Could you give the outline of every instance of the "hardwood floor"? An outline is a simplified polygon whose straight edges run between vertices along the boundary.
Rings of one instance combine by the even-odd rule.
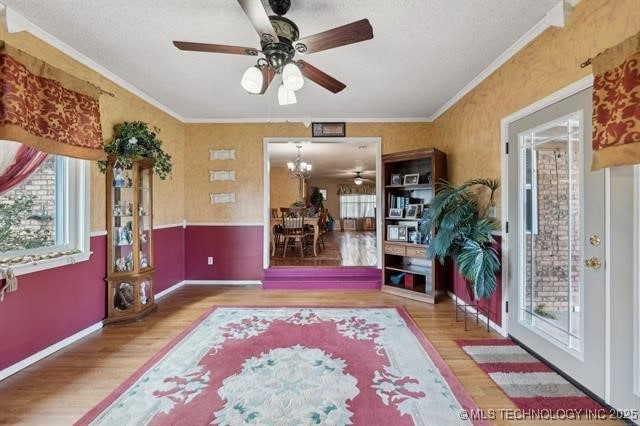
[[[275,256],[271,257],[270,262],[270,267],[287,266],[325,266],[329,267],[342,266],[377,266],[376,233],[373,231],[333,231],[325,233],[325,249],[319,252],[316,258],[311,253],[305,254],[304,258],[300,257],[299,248],[289,249],[286,257],[282,258],[282,249],[278,249]]]
[[[468,332],[464,332],[462,322],[455,322],[453,301],[448,300],[436,305],[428,305],[376,291],[265,291],[258,287],[186,285],[159,301],[159,310],[141,322],[105,328],[54,354],[34,365],[0,382],[0,424],[45,425],[70,425],[105,397],[147,360],[213,305],[343,305],[362,306],[403,305],[428,337],[479,406],[486,411],[516,408],[502,391],[469,359],[455,343],[453,339],[499,337],[494,333],[489,333],[480,325],[473,325]],[[513,424],[513,421],[501,420],[494,424]],[[526,424],[550,424],[547,422],[526,422]],[[572,423],[583,425],[587,422]]]

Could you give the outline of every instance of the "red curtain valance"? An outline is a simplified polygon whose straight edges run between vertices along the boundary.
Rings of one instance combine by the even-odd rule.
[[[0,41],[0,139],[20,142],[43,152],[85,159],[95,160],[104,159],[99,106],[100,89],[86,82],[76,78]]]
[[[640,32],[634,36],[615,46],[604,51],[591,60],[595,76],[593,90],[593,133],[592,142],[594,154],[592,164],[592,170],[625,165],[640,164]]]

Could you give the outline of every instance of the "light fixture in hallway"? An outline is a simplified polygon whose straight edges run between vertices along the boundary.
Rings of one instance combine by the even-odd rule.
[[[312,168],[312,164],[302,159],[301,154],[302,145],[296,145],[298,152],[296,159],[292,162],[288,162],[287,166],[289,174],[292,178],[306,179],[310,177]]]
[[[360,176],[360,172],[356,172],[356,177],[354,179],[354,183],[357,185],[362,185],[363,181],[364,181],[362,177]]]

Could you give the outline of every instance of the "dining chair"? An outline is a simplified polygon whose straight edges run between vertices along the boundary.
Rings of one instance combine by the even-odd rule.
[[[308,233],[305,229],[304,222],[304,211],[301,211],[299,215],[291,217],[284,215],[282,218],[283,224],[282,228],[283,232],[282,236],[284,239],[284,245],[283,258],[286,257],[288,245],[290,240],[294,240],[294,244],[299,241],[300,247],[300,254],[303,259],[304,257],[304,250]]]
[[[320,213],[318,218],[318,222],[319,234],[317,244],[318,242],[318,248],[320,248],[325,249],[324,234],[326,233],[326,229],[327,215],[326,210],[322,209]]]

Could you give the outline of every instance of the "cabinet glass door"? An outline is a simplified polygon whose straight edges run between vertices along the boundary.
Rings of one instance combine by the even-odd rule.
[[[112,174],[111,191],[112,207],[111,216],[112,214],[113,233],[111,251],[112,249],[112,265],[109,265],[113,272],[128,272],[133,270],[133,214],[134,208],[132,170],[123,168],[116,164],[113,168]]]
[[[138,213],[140,243],[139,264],[141,270],[152,267],[151,238],[152,240],[152,192],[151,188],[152,168],[141,168],[139,175],[139,191],[138,198],[139,202]]]

